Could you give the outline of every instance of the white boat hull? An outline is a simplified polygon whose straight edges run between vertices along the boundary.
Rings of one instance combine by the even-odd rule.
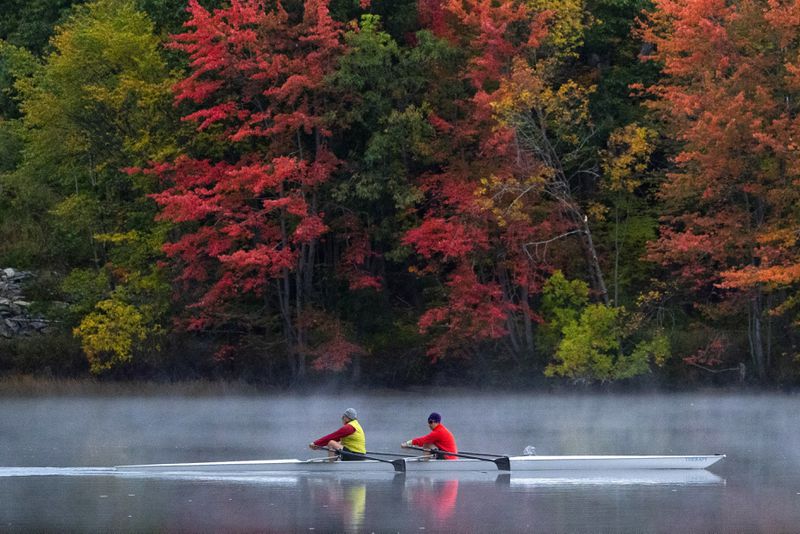
[[[164,474],[199,473],[215,473],[248,474],[294,472],[325,473],[395,471],[391,463],[372,460],[331,462],[316,460],[285,459],[281,460],[261,460],[193,463],[134,465],[115,466],[115,472],[126,473],[146,472]],[[689,469],[704,469],[721,460],[726,455],[665,456],[509,456],[511,473],[523,472],[571,470],[599,471],[608,470]],[[469,459],[447,460],[429,460],[405,459],[406,472],[472,472],[501,471],[494,462]]]

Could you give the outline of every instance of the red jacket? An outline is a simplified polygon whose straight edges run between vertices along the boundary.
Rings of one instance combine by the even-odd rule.
[[[345,424],[336,431],[323,437],[313,442],[318,446],[326,446],[332,440],[338,441],[342,438],[347,436],[355,432],[355,428],[349,424]]]
[[[447,452],[457,453],[458,451],[454,437],[450,431],[441,423],[427,435],[413,439],[412,444],[416,446],[423,446],[427,444],[432,444],[438,449]],[[448,455],[444,458],[449,460],[456,459],[458,457]]]

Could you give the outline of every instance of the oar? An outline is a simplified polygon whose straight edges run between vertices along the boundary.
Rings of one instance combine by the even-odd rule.
[[[501,458],[506,456],[508,455],[501,455],[478,452],[461,451],[460,454],[465,454],[490,457],[499,458]]]
[[[331,451],[341,455],[347,455],[391,464],[394,468],[395,472],[399,472],[406,473],[406,465],[405,460],[401,459],[391,460],[387,460],[370,456],[364,454],[351,452],[343,450],[339,450],[326,447],[320,447],[323,449]]]
[[[368,451],[364,454],[380,456],[390,456],[406,458],[423,458],[428,455],[414,455],[394,453],[382,452]]]
[[[510,460],[508,456],[501,456],[494,459],[484,458],[477,456],[459,453],[454,453],[438,449],[430,449],[430,451],[447,455],[472,459],[490,462],[494,463],[499,470],[511,471]],[[421,447],[413,446],[408,446],[408,448],[423,451],[428,450]]]

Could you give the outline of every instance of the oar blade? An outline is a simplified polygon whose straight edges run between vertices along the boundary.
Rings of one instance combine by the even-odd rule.
[[[406,473],[406,461],[403,459],[398,459],[391,461],[391,462],[394,468],[395,472],[402,473]]]
[[[493,460],[493,461],[497,466],[499,470],[507,471],[511,471],[510,457],[500,457]]]

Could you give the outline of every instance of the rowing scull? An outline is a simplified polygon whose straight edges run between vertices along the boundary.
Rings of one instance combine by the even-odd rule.
[[[325,459],[302,460],[296,459],[258,460],[213,462],[127,465],[114,466],[116,472],[203,473],[248,473],[303,472],[371,472],[388,470],[422,472],[475,472],[498,471],[498,467],[489,462],[471,459],[443,460],[434,460],[414,458],[404,458],[392,464],[374,460],[329,462]],[[522,472],[565,470],[585,470],[589,471],[669,469],[705,469],[724,458],[724,454],[708,455],[661,456],[605,455],[535,456],[509,456],[510,472]]]

